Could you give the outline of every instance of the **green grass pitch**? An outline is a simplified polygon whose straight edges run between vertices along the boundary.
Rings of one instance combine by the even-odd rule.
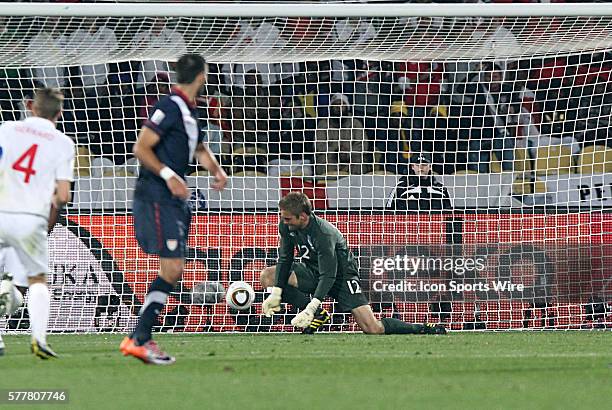
[[[29,354],[28,338],[24,336],[6,336],[7,352],[0,360],[0,389],[68,389],[70,397],[69,408],[100,409],[268,409],[458,409],[469,408],[598,409],[609,408],[612,398],[612,332],[508,332],[504,333],[456,333],[445,336],[368,336],[360,334],[319,334],[312,336],[293,334],[246,335],[240,334],[204,335],[167,334],[155,336],[163,348],[177,356],[177,364],[167,367],[147,366],[132,358],[124,358],[117,349],[122,335],[50,335],[50,343],[62,357],[56,361],[42,362]],[[18,405],[11,407],[25,409],[29,406]]]

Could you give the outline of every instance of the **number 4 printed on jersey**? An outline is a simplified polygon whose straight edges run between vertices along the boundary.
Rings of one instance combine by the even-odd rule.
[[[33,144],[13,163],[12,168],[19,172],[23,172],[25,175],[24,183],[29,183],[31,176],[36,174],[36,172],[33,168],[33,165],[38,148],[38,144]]]

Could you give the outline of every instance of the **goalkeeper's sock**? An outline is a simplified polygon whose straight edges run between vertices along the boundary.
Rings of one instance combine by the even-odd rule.
[[[157,317],[161,312],[167,300],[168,295],[173,289],[175,287],[160,277],[157,277],[151,284],[143,305],[140,311],[140,318],[137,326],[133,333],[129,337],[135,340],[137,345],[142,345],[151,339],[151,335],[152,329],[156,321]]]
[[[50,296],[48,288],[44,283],[32,283],[29,287],[28,307],[32,336],[39,344],[46,345],[46,336],[48,324],[50,307]]]
[[[381,321],[385,330],[385,334],[420,334],[425,333],[427,329],[425,325],[417,324],[412,324],[404,322],[394,318],[382,318]]]
[[[310,301],[309,297],[303,292],[296,288],[292,286],[288,285],[283,289],[282,296],[282,302],[289,303],[295,308],[302,310],[307,306]]]

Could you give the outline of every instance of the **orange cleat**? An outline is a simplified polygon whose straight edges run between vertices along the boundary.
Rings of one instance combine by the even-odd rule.
[[[150,340],[143,345],[137,345],[134,339],[127,337],[125,337],[120,345],[120,350],[124,356],[132,356],[142,361],[147,364],[168,365],[175,363],[175,358],[160,350],[156,343],[152,340]]]

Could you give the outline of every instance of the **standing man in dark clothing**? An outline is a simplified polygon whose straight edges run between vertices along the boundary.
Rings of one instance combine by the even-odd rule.
[[[436,181],[431,172],[431,161],[426,154],[415,154],[411,156],[409,174],[401,177],[398,184],[389,198],[387,204],[387,208],[398,210],[440,210],[453,209],[447,189],[440,182]]]

